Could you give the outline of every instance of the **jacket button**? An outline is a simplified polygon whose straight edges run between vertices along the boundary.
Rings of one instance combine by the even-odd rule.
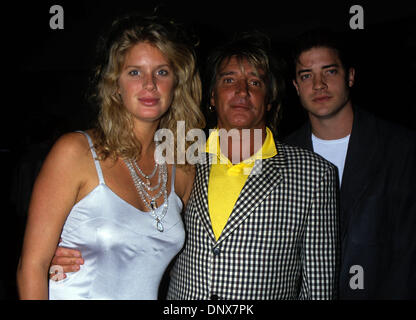
[[[220,249],[218,248],[214,248],[213,251],[214,256],[218,256],[220,253]]]
[[[215,294],[214,294],[212,295],[211,295],[210,299],[213,300],[219,300],[219,296]]]

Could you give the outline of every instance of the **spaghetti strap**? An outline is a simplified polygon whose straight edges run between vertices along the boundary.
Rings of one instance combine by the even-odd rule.
[[[75,131],[85,135],[88,141],[95,165],[99,180],[99,184],[105,184],[105,183],[101,167],[98,158],[97,160],[97,155],[94,148],[92,140],[88,133],[87,133],[83,131]]]
[[[175,182],[176,168],[174,164],[172,166],[172,170],[171,185],[171,192],[173,191],[174,193],[175,189]]]

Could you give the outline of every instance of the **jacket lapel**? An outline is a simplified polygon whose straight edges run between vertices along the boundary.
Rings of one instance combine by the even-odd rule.
[[[358,109],[355,109],[353,126],[348,147],[340,193],[341,219],[342,223],[341,236],[342,240],[345,236],[349,226],[353,210],[356,205],[361,199],[376,173],[377,167],[377,154],[376,156],[377,145],[379,144],[376,124],[372,116]]]
[[[197,170],[196,177],[194,185],[194,189],[195,195],[199,195],[199,199],[194,199],[193,203],[197,208],[197,213],[199,216],[203,226],[207,233],[213,245],[216,241],[215,236],[213,232],[210,218],[209,214],[208,201],[208,184],[210,172],[211,165],[212,155],[206,153],[206,159],[205,163],[199,164],[197,166]]]
[[[349,142],[340,191],[340,209],[341,231],[341,240],[345,237],[351,220],[352,210],[359,200],[360,200],[376,172],[378,166],[376,161],[377,157],[376,152],[379,142],[374,117],[366,112],[354,107],[354,115],[353,126]],[[311,127],[309,121],[286,139],[287,143],[306,149],[313,151],[313,146],[311,136]]]
[[[265,200],[269,195],[276,188],[283,178],[279,171],[279,167],[283,167],[285,164],[285,157],[279,143],[276,140],[277,155],[271,158],[257,161],[240,194],[225,227],[218,240],[218,244],[225,239],[254,211],[257,206]]]

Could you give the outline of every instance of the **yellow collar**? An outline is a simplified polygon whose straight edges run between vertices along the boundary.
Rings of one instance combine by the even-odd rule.
[[[266,127],[266,137],[261,149],[259,150],[253,155],[249,158],[241,162],[247,164],[252,163],[256,160],[269,158],[274,157],[277,153],[277,151],[274,140],[273,135],[270,129]],[[215,130],[212,130],[207,140],[205,149],[207,153],[214,154],[218,156],[219,163],[232,165],[231,161],[225,156],[221,152],[219,145],[219,132],[217,127]]]

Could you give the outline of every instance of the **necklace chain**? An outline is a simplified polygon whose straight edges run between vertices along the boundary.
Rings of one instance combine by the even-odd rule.
[[[153,191],[158,189],[160,187],[161,179],[161,175],[159,171],[158,177],[158,181],[156,185],[152,187],[151,188],[150,180],[155,174],[159,166],[156,162],[155,167],[155,168],[151,175],[148,176],[143,174],[142,170],[140,168],[135,160],[133,160],[131,161],[133,169],[134,168],[136,168],[139,173],[142,174],[147,181],[145,182],[143,182],[139,176],[138,178],[139,184],[140,182],[142,186],[149,191]],[[145,191],[149,198],[151,196]],[[161,197],[160,196],[156,197],[157,198]]]
[[[145,175],[138,165],[135,159],[123,159],[129,171],[132,178],[137,191],[142,201],[149,210],[151,216],[155,219],[156,223],[156,227],[158,231],[163,232],[164,228],[162,222],[161,222],[167,212],[168,206],[167,187],[166,189],[167,181],[167,166],[165,163],[161,165],[156,164],[153,172],[149,175]],[[159,216],[156,212],[157,206],[156,200],[163,195],[163,204],[162,212]],[[155,186],[151,187],[149,179],[151,179],[156,173],[158,171],[158,182]],[[145,190],[153,191],[160,187],[160,189],[156,195],[152,196]],[[140,178],[135,169],[147,180],[149,180],[145,182]]]
[[[135,160],[133,163],[134,166],[137,170],[145,179],[150,180],[155,174],[158,168],[158,164],[156,163],[155,162],[155,166],[151,174],[150,175],[146,175],[137,164]]]

